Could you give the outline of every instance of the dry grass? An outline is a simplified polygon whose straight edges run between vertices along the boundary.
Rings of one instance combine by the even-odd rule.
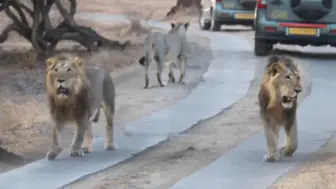
[[[34,99],[30,99],[32,100],[26,102],[20,103],[16,103],[10,100],[1,100],[0,103],[0,130],[5,133],[13,129],[21,128],[25,128],[25,129],[30,127],[36,123],[38,123],[46,121],[49,119],[48,112],[46,105],[42,103],[40,103]]]
[[[39,134],[39,128],[34,127],[39,123],[43,123],[49,121],[49,116],[47,108],[44,103],[39,103],[36,99],[32,99],[26,102],[16,103],[10,100],[0,100],[0,135],[1,147],[11,152],[15,153],[20,154],[28,144],[32,142],[37,134]]]

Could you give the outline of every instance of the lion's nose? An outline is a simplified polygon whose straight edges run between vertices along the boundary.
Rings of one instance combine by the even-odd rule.
[[[300,88],[296,88],[298,89],[295,89],[293,90],[297,93],[299,93],[303,90]]]
[[[57,79],[57,82],[62,83],[66,80],[63,79]]]

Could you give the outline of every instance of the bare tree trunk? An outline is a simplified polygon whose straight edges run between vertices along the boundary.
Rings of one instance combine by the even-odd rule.
[[[9,32],[15,31],[29,41],[38,53],[42,53],[53,50],[61,40],[68,40],[75,41],[83,45],[89,51],[96,49],[100,47],[114,48],[123,50],[130,42],[126,42],[122,44],[120,42],[108,39],[100,35],[91,28],[79,25],[74,21],[74,16],[76,12],[77,4],[77,0],[69,0],[70,4],[70,11],[64,8],[60,0],[29,0],[33,8],[31,8],[17,0],[0,0],[0,11],[5,11],[6,15],[11,19],[12,23],[5,28],[0,35],[0,43],[6,42]],[[51,8],[50,7],[55,4],[63,19],[63,21],[55,28],[52,27],[49,15]],[[26,18],[29,17],[34,21],[31,27]],[[17,15],[13,12],[17,12]]]

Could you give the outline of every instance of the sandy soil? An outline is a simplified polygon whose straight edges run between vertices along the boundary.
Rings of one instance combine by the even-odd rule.
[[[336,137],[334,136],[329,139],[329,140],[321,149],[316,152],[310,154],[306,161],[296,167],[290,172],[282,177],[278,180],[271,186],[267,189],[335,189],[336,187],[335,177],[336,173],[336,151],[335,147],[336,143]]]

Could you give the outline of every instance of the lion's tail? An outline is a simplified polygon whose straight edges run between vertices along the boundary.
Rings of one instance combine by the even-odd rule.
[[[145,44],[144,48],[145,52],[145,55],[139,58],[138,62],[141,66],[145,66],[145,64],[148,64],[149,59],[151,51],[153,50],[154,46],[154,36],[152,32],[149,32],[149,33],[145,40]]]
[[[143,56],[138,60],[138,63],[142,66],[146,65],[145,64],[146,58],[147,57]]]

